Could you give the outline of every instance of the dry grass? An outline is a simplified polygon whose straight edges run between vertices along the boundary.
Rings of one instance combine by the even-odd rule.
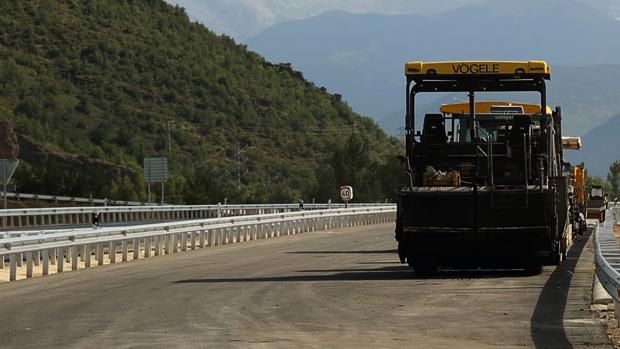
[[[618,322],[616,318],[613,310],[609,311],[597,312],[605,324],[608,336],[614,348],[620,349],[620,329],[618,326]]]

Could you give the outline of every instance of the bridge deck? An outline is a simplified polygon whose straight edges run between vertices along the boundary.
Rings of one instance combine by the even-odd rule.
[[[609,343],[601,322],[589,310],[593,269],[591,244],[584,239],[575,244],[566,262],[558,268],[547,267],[542,275],[527,278],[519,272],[444,272],[434,279],[415,279],[408,268],[398,263],[394,248],[393,225],[379,225],[328,232],[319,232],[207,249],[4,284],[0,285],[0,336],[3,348],[48,347],[319,347],[374,347],[543,348],[609,348]]]

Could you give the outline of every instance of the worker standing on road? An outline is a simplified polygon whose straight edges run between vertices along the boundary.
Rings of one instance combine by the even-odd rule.
[[[605,209],[609,209],[609,207],[608,194],[604,194],[604,197]]]
[[[304,202],[302,199],[299,199],[299,209],[302,210],[303,210]]]
[[[99,213],[97,212],[93,212],[92,215],[92,221],[93,229],[99,229]]]

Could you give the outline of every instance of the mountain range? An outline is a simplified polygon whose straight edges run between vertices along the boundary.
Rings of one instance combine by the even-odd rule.
[[[588,171],[588,175],[597,176],[606,179],[609,168],[612,162],[620,159],[620,113],[585,134],[582,138],[582,149],[578,151],[565,151],[565,158],[573,164],[584,162]]]
[[[341,11],[333,11],[309,18],[275,25],[266,29],[246,42],[249,47],[273,61],[291,63],[314,82],[342,95],[355,111],[372,117],[389,133],[396,134],[403,123],[404,89],[403,63],[413,60],[517,60],[544,59],[552,66],[552,79],[549,85],[549,105],[563,105],[565,134],[581,136],[620,112],[620,93],[617,87],[620,75],[620,45],[615,44],[620,36],[620,22],[611,16],[611,10],[604,13],[584,2],[575,0],[533,0],[513,1],[489,0],[439,13],[398,15],[358,14]],[[420,103],[436,109],[437,103],[430,95]],[[466,95],[451,96],[451,100],[466,100]],[[609,9],[615,4],[608,2]]]
[[[413,0],[308,0],[300,1],[278,0],[167,0],[172,4],[179,5],[186,8],[191,18],[204,24],[217,33],[226,34],[242,41],[254,36],[267,27],[289,21],[303,19],[320,14],[327,11],[340,10],[356,13],[371,13],[392,14],[415,13],[435,13],[482,1],[483,0],[453,0],[447,1]]]
[[[392,16],[372,14],[355,14],[344,12],[331,12],[307,19],[273,26],[246,42],[250,48],[277,62],[290,62],[313,81],[343,95],[355,110],[377,120],[402,108],[403,82],[403,63],[409,60],[522,59],[545,59],[554,67],[620,63],[620,45],[609,45],[620,37],[620,22],[613,19],[577,1],[524,0],[517,2],[492,1],[479,5],[473,5],[434,15],[412,15]],[[524,9],[539,8],[536,12]],[[540,23],[547,23],[542,30]],[[575,129],[584,129],[582,124]],[[608,118],[616,113],[610,112]]]
[[[429,0],[309,0],[301,1],[273,0],[167,0],[173,4],[177,4],[186,8],[191,18],[201,22],[217,33],[226,34],[242,41],[257,34],[268,27],[285,22],[313,17],[327,11],[340,10],[355,13],[404,14],[427,14],[438,13],[464,6],[480,3],[484,0],[445,0],[441,1]],[[620,18],[620,0],[580,0],[600,11],[616,18]]]

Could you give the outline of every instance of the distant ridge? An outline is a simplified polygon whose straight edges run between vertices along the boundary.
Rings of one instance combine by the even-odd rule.
[[[483,2],[485,0],[453,0],[447,1],[425,0],[392,0],[388,1],[372,0],[308,0],[304,1],[274,0],[167,0],[172,4],[178,4],[186,8],[192,19],[202,22],[218,33],[225,33],[239,40],[244,40],[257,34],[268,27],[293,20],[304,19],[311,16],[315,16],[323,12],[337,9],[357,13],[404,14],[409,14],[413,13],[422,14],[441,13],[451,9]],[[620,17],[620,0],[579,0],[612,17]]]
[[[605,76],[617,76],[620,71],[620,45],[615,44],[620,36],[620,23],[607,14],[574,0],[539,0],[505,1],[494,0],[433,15],[406,15],[392,16],[372,14],[356,14],[334,11],[303,20],[280,24],[267,29],[248,41],[248,46],[273,61],[290,62],[298,69],[303,70],[306,77],[318,84],[343,94],[354,110],[378,120],[403,108],[403,86],[402,65],[407,60],[514,59],[546,59],[554,69],[550,90],[550,103],[565,106],[566,126],[569,133],[582,134],[619,112],[617,81]],[[592,111],[592,115],[584,119],[584,111]],[[584,66],[594,66],[591,73]],[[577,99],[576,90],[584,99]],[[601,68],[605,64],[618,65]]]
[[[589,174],[595,176],[599,176],[606,180],[608,171],[611,163],[620,159],[620,114],[619,114],[585,134],[582,139],[583,147],[580,151],[567,151],[565,155],[567,159],[573,163],[577,163],[584,162]]]

